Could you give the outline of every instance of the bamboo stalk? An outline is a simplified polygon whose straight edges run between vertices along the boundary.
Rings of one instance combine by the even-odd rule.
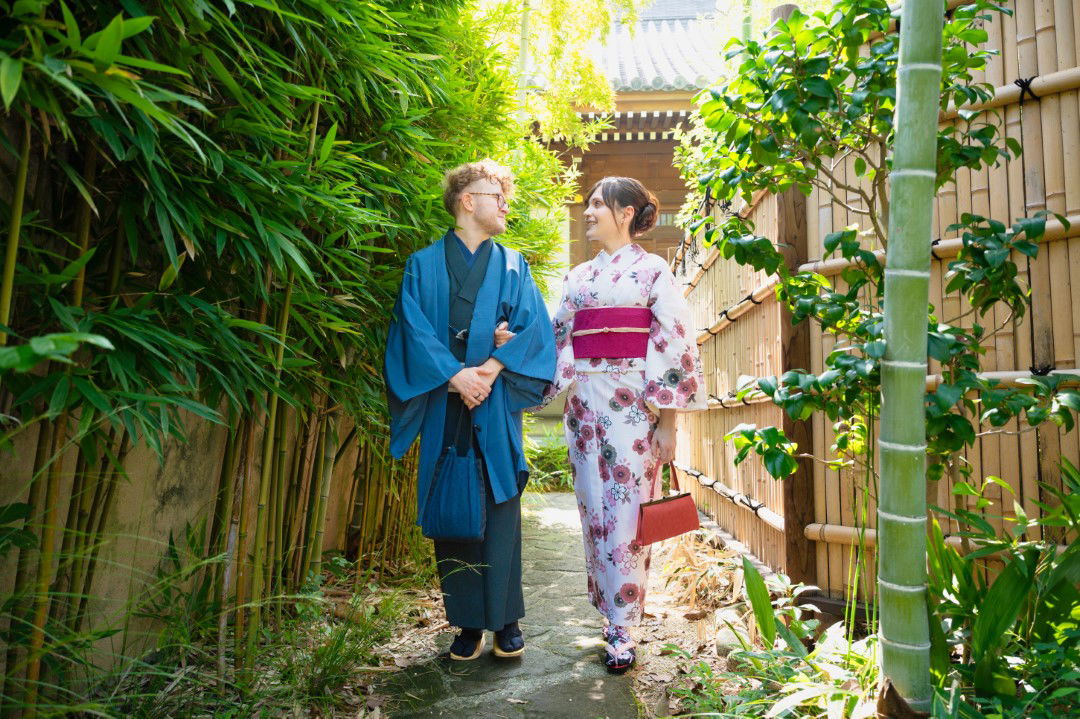
[[[314,529],[312,543],[308,553],[308,563],[311,573],[317,576],[321,573],[322,557],[322,548],[326,507],[334,466],[333,460],[336,452],[337,440],[336,413],[331,413],[327,418],[324,431],[323,454],[321,464],[321,474],[319,484],[318,501],[316,510],[313,514],[313,525]]]
[[[281,592],[280,585],[281,550],[283,545],[282,519],[285,489],[282,485],[284,480],[287,449],[286,444],[287,434],[286,427],[288,413],[287,409],[279,422],[275,440],[277,451],[273,471],[271,498],[271,517],[268,553],[268,585],[271,595]],[[281,601],[274,601],[275,626],[280,626],[281,616]]]
[[[339,529],[335,544],[345,553],[347,538],[359,482],[359,448],[357,448],[357,455],[353,463],[353,467],[345,495],[346,499],[343,505],[343,510],[340,514]],[[357,433],[355,422],[347,439],[351,440]],[[342,452],[339,448],[338,456],[341,456]],[[345,444],[341,445],[344,449]]]
[[[1046,98],[1080,88],[1080,67],[1071,67],[1034,76],[1030,86],[1031,91],[1041,98]],[[986,102],[968,103],[958,108],[952,105],[938,116],[942,123],[958,118],[961,111],[980,111],[1012,105],[1020,102],[1021,92],[1020,87],[1010,83],[994,89],[992,98]]]
[[[13,603],[11,607],[7,638],[7,649],[5,653],[5,669],[0,696],[8,697],[14,695],[8,684],[15,681],[15,668],[18,664],[21,644],[15,639],[20,630],[19,622],[30,623],[29,611],[31,606],[26,595],[30,580],[33,575],[33,552],[29,549],[23,549],[19,552],[12,592]],[[41,474],[46,466],[52,444],[53,422],[40,422],[30,485],[27,501],[29,508],[28,516],[24,526],[29,529],[40,507],[45,484],[41,479]]]
[[[1040,246],[1080,236],[1080,215],[1071,215],[1065,219],[1071,224],[1067,231],[1064,225],[1055,218],[1047,218],[1044,235],[1040,239]],[[799,272],[813,272],[828,277],[839,275],[847,268],[861,266],[860,261],[841,258],[815,261],[798,266]],[[950,238],[933,245],[933,253],[940,259],[948,259],[956,256],[963,246],[963,238]],[[875,257],[884,265],[887,261],[884,251],[879,250],[874,252]]]
[[[317,401],[307,420],[303,462],[299,466],[299,474],[296,494],[289,506],[296,507],[290,542],[293,552],[291,563],[292,573],[292,581],[294,588],[298,588],[307,580],[303,572],[307,542],[306,529],[309,523],[313,478],[316,474],[316,467],[322,435],[321,430],[321,402]]]
[[[50,596],[49,589],[52,583],[56,545],[60,481],[63,465],[63,454],[66,447],[68,414],[65,410],[59,418],[54,432],[51,456],[44,495],[44,513],[42,523],[42,538],[35,587],[34,606],[25,676],[26,683],[25,687],[24,704],[27,708],[24,716],[28,719],[36,717],[41,674],[46,621],[49,612]]]
[[[113,461],[99,483],[104,489],[99,504],[97,500],[91,507],[92,529],[88,529],[89,536],[99,539],[91,546],[82,583],[79,606],[74,623],[74,631],[79,632],[84,624],[87,616],[89,600],[97,565],[97,559],[102,543],[100,539],[115,505],[119,480],[123,465],[131,446],[130,437],[126,429],[122,429]]]
[[[925,382],[927,355],[927,322],[922,312],[911,312],[911,308],[928,306],[932,208],[936,171],[937,124],[926,120],[937,117],[941,75],[943,5],[937,0],[906,0],[902,10],[892,171],[890,175],[891,195],[884,297],[886,354],[881,364],[880,492],[877,524],[880,538],[878,582],[882,671],[912,708],[926,712],[932,699],[929,654],[929,624],[926,610],[925,485]]]
[[[92,208],[87,200],[83,199],[80,204],[77,225],[76,240],[78,244],[79,258],[89,251],[91,218]],[[92,146],[88,149],[83,172],[84,183],[88,192],[95,186],[98,156],[97,149]],[[86,267],[85,263],[80,269],[73,282],[73,306],[82,307],[85,286]]]
[[[240,593],[238,546],[241,546],[240,537],[240,526],[243,513],[243,504],[246,484],[247,468],[251,459],[251,449],[253,441],[253,420],[249,417],[241,421],[237,429],[238,440],[243,451],[238,453],[241,463],[237,466],[234,478],[230,479],[232,496],[227,505],[230,511],[223,515],[226,522],[225,555],[222,576],[217,589],[217,596],[222,609],[218,618],[217,670],[219,681],[223,682],[225,675],[225,653],[229,612],[225,609],[234,570],[237,574],[236,591],[236,616],[234,628],[238,637],[241,630]],[[236,494],[240,494],[240,502],[236,502]],[[239,665],[239,656],[234,664]]]
[[[87,457],[80,447],[77,454],[68,504],[66,519],[59,529],[61,536],[60,548],[54,580],[50,589],[52,597],[50,612],[51,621],[61,624],[65,623],[70,609],[69,605],[70,599],[68,595],[72,587],[72,576],[74,561],[74,552],[77,545],[78,534],[77,525],[80,513],[80,504],[86,499]]]
[[[364,453],[364,463],[362,473],[364,480],[363,498],[358,510],[358,518],[356,527],[357,541],[357,551],[356,560],[357,564],[356,583],[357,591],[359,588],[361,579],[366,569],[365,557],[368,544],[367,539],[370,524],[368,518],[370,511],[372,488],[374,482],[372,468],[372,451],[370,438],[366,437],[361,446]]]
[[[2,278],[0,276],[0,325],[10,327],[11,310],[14,294],[14,277],[20,238],[29,162],[31,139],[31,121],[28,107],[24,119],[19,151],[19,158],[12,192],[10,216]],[[0,347],[6,345],[8,333],[0,326]]]
[[[248,545],[247,539],[250,522],[250,508],[253,483],[252,478],[255,460],[255,425],[258,417],[252,416],[247,418],[244,444],[245,448],[242,464],[243,471],[237,476],[240,480],[238,490],[240,500],[237,515],[234,519],[236,540],[235,551],[236,578],[234,595],[235,607],[234,636],[235,651],[234,664],[238,671],[244,668],[246,659],[240,639],[244,634],[247,616],[246,601],[248,590],[248,563],[247,559]]]
[[[258,496],[255,543],[251,589],[251,615],[247,630],[247,650],[249,654],[254,650],[260,626],[264,581],[263,575],[266,552],[268,509],[274,447],[273,441],[276,425],[279,398],[275,390],[280,378],[284,355],[284,350],[290,314],[294,274],[291,268],[288,274],[276,335],[278,340],[275,356],[275,389],[270,392],[268,404],[268,418],[265,430]]]
[[[320,417],[319,431],[315,454],[313,467],[304,506],[306,507],[303,544],[297,573],[301,584],[306,583],[311,563],[311,549],[313,542],[314,522],[319,496],[319,478],[321,478],[324,464],[324,449],[327,438],[327,427],[329,423],[329,417]]]
[[[286,569],[291,561],[296,544],[293,538],[293,533],[300,514],[297,510],[297,498],[301,479],[300,474],[307,448],[306,443],[306,423],[299,408],[294,416],[294,438],[298,445],[293,452],[287,476],[288,490],[284,501],[283,520],[283,527],[286,546],[282,557],[283,569],[283,575],[287,577]]]
[[[387,525],[385,512],[386,492],[382,490],[387,486],[388,472],[385,457],[379,456],[378,477],[376,500],[374,511],[373,531],[377,541],[375,545],[378,549],[378,559],[374,564],[377,574],[377,579],[381,580],[383,572],[383,564],[385,559],[387,530]]]
[[[209,552],[216,554],[225,553],[226,535],[227,529],[230,525],[235,496],[236,464],[241,429],[236,420],[236,416],[231,416],[228,433],[219,471],[218,488],[215,497],[215,508],[208,542]],[[219,587],[224,571],[224,565],[215,565],[212,570],[215,596],[220,595]]]

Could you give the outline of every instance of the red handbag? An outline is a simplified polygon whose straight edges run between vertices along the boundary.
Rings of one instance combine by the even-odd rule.
[[[697,508],[690,493],[681,493],[676,495],[642,503],[639,508],[637,535],[637,542],[642,545],[649,544],[700,528]],[[679,486],[675,466],[669,464],[672,487],[679,492]]]

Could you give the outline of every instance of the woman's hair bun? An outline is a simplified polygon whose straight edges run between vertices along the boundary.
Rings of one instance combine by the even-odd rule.
[[[658,204],[655,197],[649,192],[649,199],[635,214],[631,235],[639,235],[646,232],[656,225],[658,218]]]

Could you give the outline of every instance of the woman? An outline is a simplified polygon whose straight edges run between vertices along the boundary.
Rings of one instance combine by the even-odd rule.
[[[674,458],[676,411],[704,408],[704,387],[696,341],[683,323],[689,315],[686,301],[664,259],[648,253],[632,241],[656,225],[658,201],[637,179],[607,176],[590,189],[584,216],[585,238],[603,246],[595,258],[574,268],[565,277],[562,298],[553,321],[558,359],[555,382],[546,390],[544,404],[569,389],[563,421],[583,531],[590,600],[605,618],[605,664],[613,674],[629,670],[636,658],[628,627],[641,623],[651,548],[636,543],[639,505],[659,492],[659,468]]]

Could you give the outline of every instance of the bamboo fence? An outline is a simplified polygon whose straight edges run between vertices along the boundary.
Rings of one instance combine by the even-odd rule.
[[[730,393],[754,378],[773,376],[797,366],[819,374],[835,341],[815,326],[808,329],[808,347],[791,341],[788,314],[773,298],[774,279],[686,244],[673,261],[676,276],[684,281],[711,399],[709,411],[683,415],[676,465],[699,481],[686,481],[701,507],[768,564],[835,597],[845,596],[854,581],[863,597],[874,584],[872,555],[855,571],[853,545],[861,544],[872,553],[875,506],[865,478],[847,470],[838,471],[819,461],[803,462],[794,476],[780,483],[768,478],[759,462],[732,463],[733,447],[723,436],[743,422],[801,432],[800,450],[828,460],[834,435],[828,419],[818,413],[803,423],[792,423],[772,403],[736,400]],[[999,307],[981,323],[1003,328],[992,338],[981,366],[987,376],[1011,383],[1035,373],[1075,371],[1080,353],[1080,74],[1076,51],[1080,43],[1080,0],[1036,2],[1009,0],[1011,15],[993,14],[985,47],[998,53],[974,79],[996,88],[991,100],[975,107],[992,109],[983,118],[1023,144],[1023,155],[983,171],[962,170],[936,197],[930,300],[939,318],[969,327],[975,318],[961,294],[946,292],[948,263],[962,243],[946,229],[967,212],[1009,223],[1044,209],[1067,216],[1072,228],[1050,221],[1036,261],[1013,257],[1031,290],[1032,310],[1018,323],[1006,323],[1007,308]],[[971,465],[973,483],[991,475],[1005,480],[1014,495],[994,486],[987,495],[998,505],[984,512],[996,526],[1013,513],[1013,499],[1031,517],[1049,497],[1039,483],[1060,487],[1060,458],[1080,464],[1080,432],[1065,433],[1047,422],[1036,431],[1021,432],[1015,421],[1002,432],[983,435],[964,457]],[[824,236],[861,221],[824,191],[816,190],[806,199],[799,223],[784,217],[785,196],[759,195],[738,212],[754,222],[757,233],[794,249],[792,265],[822,273],[842,291],[845,260],[822,260]],[[928,502],[941,507],[958,507],[947,480],[927,484]],[[853,166],[841,164],[835,168],[839,181],[857,181]],[[1022,93],[1015,80],[1027,78],[1037,99]],[[941,123],[961,122],[955,107],[940,116]],[[931,361],[928,389],[934,386],[940,368]],[[946,535],[957,528],[939,517]],[[847,204],[858,206],[853,194]]]

